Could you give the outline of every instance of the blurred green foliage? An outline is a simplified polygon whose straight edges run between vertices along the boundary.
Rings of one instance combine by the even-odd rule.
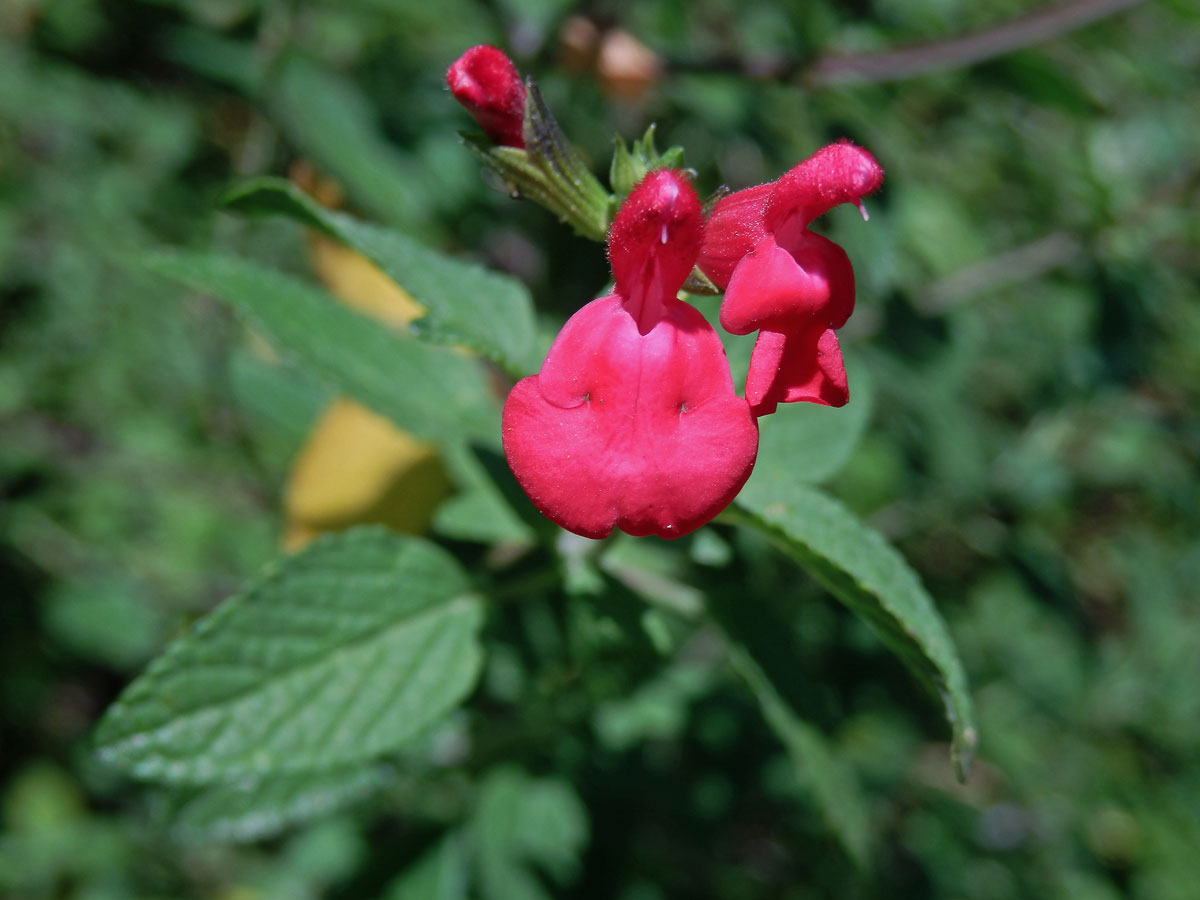
[[[944,40],[1031,10],[1030,4],[617,2],[341,0],[9,0],[0,16],[0,894],[17,898],[464,897],[468,870],[478,897],[1044,898],[1191,900],[1200,881],[1200,264],[1200,84],[1196,46],[1200,12],[1186,2],[1151,5],[976,63],[879,83],[806,81],[821,55]],[[304,237],[297,228],[213,212],[223,191],[240,176],[286,173],[302,157],[342,185],[351,209],[441,248],[517,275],[531,287],[548,332],[606,282],[604,250],[490,186],[455,135],[470,124],[442,87],[443,70],[468,45],[499,43],[540,83],[563,128],[604,172],[616,130],[634,138],[657,121],[659,146],[683,145],[703,190],[767,181],[830,139],[846,136],[874,151],[889,173],[866,226],[841,207],[824,224],[856,264],[860,303],[843,339],[872,375],[872,418],[848,463],[826,486],[898,545],[940,604],[970,675],[982,742],[972,779],[955,785],[938,715],[882,644],[758,537],[720,524],[674,544],[618,540],[600,567],[566,547],[566,593],[544,583],[545,558],[520,560],[502,574],[510,594],[491,620],[488,664],[473,708],[430,737],[430,747],[344,789],[345,810],[241,845],[203,828],[211,798],[172,818],[163,795],[117,777],[90,753],[91,728],[122,686],[186,624],[232,593],[276,553],[286,466],[329,394],[307,374],[266,360],[223,307],[153,277],[130,260],[159,245],[236,251],[308,278]],[[729,598],[747,629],[773,632],[789,704],[825,736],[866,812],[861,865],[840,848],[806,783],[703,631],[681,642],[676,611],[707,595]],[[570,16],[629,31],[658,55],[663,68],[639,96],[615,95],[591,61],[565,49]],[[486,579],[503,565],[466,541],[452,549]],[[603,615],[581,598],[600,589],[614,599]]]

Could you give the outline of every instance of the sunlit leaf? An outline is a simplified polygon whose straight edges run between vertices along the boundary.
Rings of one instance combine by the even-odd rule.
[[[537,368],[533,311],[528,291],[515,279],[439,253],[393,230],[386,229],[322,207],[288,181],[262,177],[243,184],[227,195],[226,202],[231,208],[257,215],[275,214],[288,216],[343,242],[371,260],[429,312],[415,322],[419,333],[431,340],[468,346],[510,370],[514,375],[525,375]]]
[[[257,840],[274,835],[290,826],[317,818],[369,794],[387,781],[386,766],[368,763],[322,772],[295,774],[237,781],[206,786],[191,794],[176,807],[171,818],[171,829],[175,836],[186,841],[240,842]]]
[[[278,349],[332,385],[419,436],[439,441],[475,437],[494,444],[499,442],[499,414],[478,363],[446,348],[396,336],[386,328],[332,300],[324,291],[265,267],[233,256],[161,251],[143,261],[150,270],[225,301],[246,318]]]
[[[186,784],[324,770],[374,758],[403,746],[460,703],[478,676],[482,653],[476,638],[483,613],[456,561],[434,545],[372,528],[322,538],[300,553],[281,560],[172,644],[118,699],[99,725],[95,739],[103,758],[138,777]]]
[[[288,547],[298,547],[319,533],[342,529],[355,524],[383,524],[403,533],[420,534],[426,531],[436,508],[450,491],[449,481],[434,447],[396,428],[391,422],[353,401],[339,397],[324,411],[297,455],[287,485],[284,501],[289,530],[286,539]]]

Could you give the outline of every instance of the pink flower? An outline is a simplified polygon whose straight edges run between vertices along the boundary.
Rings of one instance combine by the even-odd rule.
[[[674,169],[651,172],[637,185],[616,216],[609,235],[609,254],[615,278],[614,292],[583,307],[569,319],[551,347],[540,372],[519,382],[508,396],[503,415],[504,448],[510,467],[533,502],[547,517],[568,530],[590,538],[605,537],[616,527],[633,535],[681,536],[705,524],[732,500],[750,475],[757,451],[758,427],[746,401],[735,394],[725,353],[716,332],[694,308],[675,297],[699,254],[704,224],[699,199],[684,175]]]
[[[447,82],[456,100],[467,109],[479,125],[495,144],[521,149],[525,147],[523,130],[526,93],[518,71],[512,61],[498,48],[481,44],[465,52],[448,70]]]
[[[882,185],[883,171],[870,153],[844,140],[825,147],[774,182],[740,191],[720,200],[710,218],[698,266],[725,294],[720,313],[721,325],[733,334],[759,333],[747,377],[746,396],[756,416],[773,413],[780,402],[808,401],[836,407],[848,401],[846,375],[835,331],[847,321],[854,307],[854,276],[849,259],[839,246],[808,229],[812,220],[844,201],[856,203]]]

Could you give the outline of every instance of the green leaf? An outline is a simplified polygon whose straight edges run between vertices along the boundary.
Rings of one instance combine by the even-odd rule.
[[[159,251],[143,260],[149,270],[223,300],[248,319],[274,347],[334,386],[420,437],[443,441],[474,437],[494,445],[499,443],[498,412],[478,363],[450,350],[397,336],[384,327],[338,303],[320,289],[254,263],[231,256]]]
[[[609,182],[615,194],[626,197],[632,189],[645,174],[645,170],[638,159],[631,152],[620,134],[614,136],[614,153],[609,172]],[[635,141],[634,145],[635,151],[638,145]]]
[[[447,444],[443,449],[443,457],[459,491],[439,506],[434,516],[433,527],[436,533],[456,540],[515,545],[526,545],[536,542],[537,531],[518,514],[517,509],[528,510],[530,507],[516,482],[502,455],[482,448],[473,448],[460,444]]]
[[[623,752],[640,743],[650,740],[667,741],[677,739],[687,726],[690,705],[710,690],[713,679],[712,670],[709,666],[681,660],[664,670],[629,696],[599,703],[593,717],[593,728],[602,744],[612,751]]]
[[[469,849],[468,842],[461,833],[455,832],[447,836],[390,883],[384,900],[465,900],[468,896],[469,868]]]
[[[796,778],[813,796],[819,809],[851,858],[858,866],[863,867],[868,863],[870,835],[867,805],[852,768],[837,755],[822,732],[797,716],[744,647],[735,645],[730,648],[730,661],[754,693],[766,721],[787,750]]]
[[[342,242],[366,256],[429,311],[415,323],[419,334],[437,342],[466,345],[519,376],[535,370],[539,362],[535,345],[535,325],[532,302],[525,287],[516,279],[446,256],[397,232],[324,208],[285,179],[257,178],[235,187],[224,199],[228,207],[255,215],[279,214],[295,219]]]
[[[792,480],[751,479],[728,514],[729,519],[754,528],[771,538],[849,608],[866,621],[919,678],[942,699],[953,735],[952,755],[959,778],[965,778],[977,740],[965,673],[946,627],[924,587],[898,552],[833,498]]]
[[[272,836],[291,826],[329,813],[373,792],[388,779],[388,769],[383,765],[368,763],[326,771],[243,780],[206,786],[190,794],[178,804],[171,818],[171,830],[178,839],[194,842],[248,842]]]
[[[482,898],[489,900],[541,900],[550,896],[529,867],[534,865],[546,872],[559,884],[566,884],[575,876],[588,835],[586,811],[574,791],[563,781],[556,779],[535,779],[517,769],[505,767],[491,773],[483,785],[473,823],[473,832]]]
[[[371,528],[322,538],[295,556],[285,557],[174,642],[121,696],[101,721],[95,739],[103,758],[138,777],[177,783],[197,783],[324,770],[369,760],[402,747],[459,704],[474,685],[482,662],[477,636],[483,611],[455,560],[433,544]]]
[[[871,415],[874,399],[873,383],[867,368],[851,363],[848,367],[853,393],[851,402],[841,409],[810,403],[782,404],[775,414],[759,419],[760,433],[759,453],[749,484],[779,484],[795,481],[816,484],[826,481],[840,470],[861,439]]]
[[[296,53],[288,54],[265,87],[265,99],[276,121],[303,153],[323,171],[344,185],[356,204],[385,221],[412,227],[427,213],[419,166],[385,138],[375,111],[354,82]]]

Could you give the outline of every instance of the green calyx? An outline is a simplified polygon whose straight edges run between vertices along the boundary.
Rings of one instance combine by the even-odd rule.
[[[512,196],[528,198],[552,211],[582,236],[599,241],[605,240],[611,219],[612,198],[589,169],[578,150],[569,143],[546,106],[534,81],[526,79],[527,98],[523,130],[525,149],[492,145],[466,134],[463,139],[505,182]]]
[[[610,183],[619,201],[629,194],[632,189],[650,171],[663,168],[682,168],[684,152],[682,147],[674,146],[660,154],[655,146],[654,135],[657,125],[651,124],[641,139],[628,146],[618,134],[614,139],[615,147],[610,172]]]
[[[642,138],[627,145],[619,135],[614,138],[615,147],[609,175],[612,192],[607,191],[587,166],[580,152],[568,141],[547,107],[535,82],[530,78],[525,80],[527,97],[523,127],[524,148],[494,145],[484,135],[462,134],[463,140],[503,181],[513,198],[527,198],[552,211],[583,237],[604,242],[617,209],[636,184],[652,169],[683,168],[683,148],[674,146],[661,153],[656,148],[654,138],[656,126],[651,124]],[[720,291],[696,268],[684,286],[690,293],[715,294]]]

